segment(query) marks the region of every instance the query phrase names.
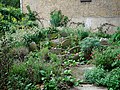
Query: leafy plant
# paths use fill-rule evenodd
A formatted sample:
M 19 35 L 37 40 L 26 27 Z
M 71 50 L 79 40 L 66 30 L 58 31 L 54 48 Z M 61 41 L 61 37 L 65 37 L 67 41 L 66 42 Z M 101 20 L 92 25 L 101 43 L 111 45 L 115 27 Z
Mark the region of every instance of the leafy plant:
M 40 31 L 39 31 L 35 32 L 36 33 L 29 35 L 31 34 L 26 34 L 24 37 L 25 42 L 28 47 L 31 42 L 39 43 L 41 39 L 42 40 L 44 37 L 44 36 L 42 32 Z
M 6 31 L 10 31 L 10 27 L 15 25 L 16 24 L 19 19 L 20 21 L 23 15 L 20 10 L 21 9 L 17 9 L 12 7 L 5 7 L 5 6 L 0 4 L 0 21 L 1 19 L 0 26 L 0 33 L 5 33 Z
M 120 53 L 120 49 L 118 48 L 112 48 L 108 47 L 107 49 L 102 52 L 102 53 L 98 51 L 96 52 L 94 52 L 94 58 L 96 67 L 97 66 L 102 66 L 105 70 L 108 69 L 106 70 L 111 70 L 117 67 L 119 67 L 120 59 L 119 61 L 117 57 Z
M 69 60 L 65 60 L 63 64 L 66 66 L 74 66 L 78 65 L 79 62 L 75 60 L 71 60 L 73 59 Z
M 90 56 L 92 53 L 92 49 L 97 48 L 99 48 L 101 45 L 98 39 L 92 38 L 88 38 L 90 37 L 84 39 L 80 42 L 79 46 L 80 44 L 81 49 L 84 53 L 85 60 L 86 59 L 91 59 L 91 56 Z
M 0 3 L 5 4 L 5 6 L 10 6 L 18 8 L 20 8 L 20 0 L 10 0 L 4 1 L 6 0 L 0 0 Z
M 31 82 L 29 79 L 30 78 L 26 78 L 19 75 L 13 75 L 8 77 L 9 82 L 7 83 L 8 85 L 7 89 L 8 88 L 10 90 L 17 89 L 24 90 L 22 89 L 26 90 L 30 89 L 31 90 L 37 90 L 36 86 L 32 83 Z
M 62 26 L 66 26 L 69 20 L 67 16 L 62 15 L 62 14 L 61 10 L 56 11 L 55 9 L 54 12 L 53 10 L 50 14 L 51 16 L 51 20 L 50 21 L 52 26 L 57 27 Z
M 111 38 L 113 42 L 114 42 L 118 41 L 119 43 L 120 39 L 120 27 L 118 27 L 116 32 L 113 34 Z
M 90 83 L 93 83 L 99 85 L 105 86 L 109 89 L 107 90 L 118 90 L 120 87 L 120 80 L 119 82 L 120 76 L 120 68 L 118 67 L 109 72 L 104 70 L 103 68 L 99 67 L 86 71 L 84 77 L 85 75 L 85 80 Z
M 29 20 L 35 21 L 36 19 L 37 21 L 36 15 L 37 17 L 37 12 L 33 11 L 32 12 L 29 5 L 26 6 L 26 7 L 28 11 L 27 15 L 29 16 Z
M 90 70 L 87 70 L 84 75 L 85 79 L 85 81 L 90 82 L 88 83 L 93 83 L 98 85 L 102 85 L 103 81 L 104 77 L 105 79 L 106 74 L 104 69 L 100 67 L 96 67 L 98 68 L 94 68 Z
M 120 87 L 120 68 L 119 67 L 114 69 L 108 73 L 104 80 L 104 84 L 109 88 L 109 90 L 113 89 L 111 90 L 118 90 Z
M 81 40 L 89 36 L 89 32 L 84 30 L 78 30 L 78 38 Z

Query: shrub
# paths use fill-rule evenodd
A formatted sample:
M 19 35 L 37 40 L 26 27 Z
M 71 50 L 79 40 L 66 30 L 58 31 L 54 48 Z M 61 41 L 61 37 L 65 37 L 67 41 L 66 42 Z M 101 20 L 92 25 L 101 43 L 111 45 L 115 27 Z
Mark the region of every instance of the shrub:
M 98 39 L 90 38 L 89 37 L 84 39 L 80 42 L 80 45 L 81 49 L 84 53 L 85 59 L 90 59 L 92 57 L 90 56 L 93 48 L 99 48 L 101 46 L 100 43 Z
M 29 5 L 26 6 L 26 7 L 28 11 L 27 15 L 29 16 L 29 20 L 35 21 L 36 19 L 37 21 L 36 15 L 37 17 L 37 12 L 33 11 L 32 12 Z
M 50 22 L 52 26 L 57 27 L 62 26 L 66 26 L 69 20 L 67 16 L 62 15 L 62 14 L 61 10 L 56 11 L 55 9 L 53 12 L 52 10 L 51 14 L 50 12 L 51 18 Z
M 100 43 L 98 39 L 90 38 L 89 37 L 84 39 L 83 39 L 80 44 L 82 51 L 86 51 L 91 50 L 96 47 L 99 47 L 100 45 Z
M 4 1 L 6 0 L 0 0 L 0 3 L 5 4 L 7 6 L 12 6 L 18 8 L 20 7 L 20 0 L 10 0 Z
M 120 41 L 120 27 L 118 27 L 116 32 L 113 34 L 111 38 L 113 42 Z
M 76 32 L 75 29 L 73 33 L 76 37 L 77 35 L 77 37 L 79 40 L 83 40 L 85 38 L 89 36 L 89 31 L 84 28 L 85 27 L 79 26 L 81 27 L 76 28 Z
M 86 81 L 94 84 L 105 86 L 110 90 L 118 90 L 120 87 L 120 79 L 119 81 L 120 77 L 120 68 L 119 67 L 112 70 L 113 71 L 108 72 L 101 68 L 102 67 L 98 67 L 96 68 L 95 68 L 91 70 L 86 71 L 84 76 Z
M 10 54 L 9 51 L 11 47 L 7 44 L 6 45 L 7 41 L 5 40 L 1 40 L 0 43 L 0 90 L 6 90 L 7 89 L 8 77 L 10 68 L 13 62 L 14 61 L 10 58 Z
M 18 47 L 16 48 L 12 48 L 10 52 L 12 54 L 10 54 L 13 59 L 17 59 L 21 61 L 24 61 L 25 56 L 29 53 L 29 50 L 25 47 Z
M 111 35 L 103 32 L 98 31 L 98 32 L 95 33 L 96 36 L 100 38 L 111 38 Z
M 30 83 L 32 82 L 28 79 L 30 78 L 25 78 L 19 75 L 13 75 L 8 77 L 9 82 L 7 83 L 8 85 L 7 89 L 8 88 L 10 90 L 14 90 L 12 89 L 16 90 L 18 89 L 21 90 L 37 90 L 37 89 L 33 83 Z
M 40 41 L 41 40 L 44 38 L 44 34 L 40 31 L 38 31 L 33 34 L 27 34 L 23 36 L 25 37 L 23 37 L 27 46 L 30 46 L 28 45 L 32 42 L 34 42 L 38 44 Z
M 88 83 L 93 83 L 98 85 L 102 85 L 103 81 L 104 77 L 105 79 L 106 74 L 104 69 L 100 67 L 96 67 L 98 68 L 94 68 L 85 72 L 84 77 L 85 77 L 85 81 L 90 82 Z
M 104 80 L 104 85 L 105 85 L 111 90 L 111 89 L 114 90 L 119 90 L 120 88 L 120 68 L 119 67 L 114 69 L 108 73 Z
M 117 58 L 120 53 L 120 48 L 114 48 L 116 49 L 108 47 L 107 49 L 102 52 L 102 53 L 98 51 L 94 52 L 94 58 L 96 67 L 97 66 L 101 66 L 106 70 L 112 70 L 113 68 L 120 67 L 119 64 L 120 64 L 120 60 L 117 59 L 119 58 Z
M 30 12 L 28 14 L 24 14 L 20 12 L 22 11 L 19 9 L 17 9 L 13 7 L 7 6 L 7 7 L 1 4 L 0 5 L 0 22 L 1 20 L 0 25 L 0 33 L 4 34 L 6 31 L 11 31 L 13 33 L 14 32 L 15 34 L 16 29 L 22 29 L 26 27 L 28 28 L 29 27 L 30 28 L 34 26 L 38 26 L 39 25 L 35 22 L 36 18 L 35 20 L 36 16 L 35 18 L 36 15 L 33 15 L 33 17 L 30 16 L 33 12 L 29 10 Z
M 19 19 L 20 21 L 21 19 L 23 14 L 21 13 L 20 9 L 18 9 L 11 7 L 5 7 L 5 6 L 0 4 L 0 33 L 5 33 L 6 31 L 10 31 L 10 27 L 15 25 Z

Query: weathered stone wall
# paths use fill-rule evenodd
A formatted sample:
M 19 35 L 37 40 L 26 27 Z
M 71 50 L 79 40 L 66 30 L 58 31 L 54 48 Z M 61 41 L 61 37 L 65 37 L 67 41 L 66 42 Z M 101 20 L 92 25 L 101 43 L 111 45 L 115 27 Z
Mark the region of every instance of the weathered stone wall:
M 62 10 L 63 13 L 73 20 L 85 22 L 89 23 L 89 22 L 94 21 L 93 18 L 94 20 L 95 18 L 95 23 L 93 22 L 95 24 L 96 22 L 98 18 L 99 21 L 101 17 L 102 18 L 102 22 L 100 23 L 104 22 L 108 22 L 108 21 L 114 24 L 113 22 L 115 22 L 115 24 L 120 25 L 120 21 L 117 20 L 120 20 L 120 0 L 92 0 L 92 2 L 89 2 L 81 3 L 80 0 L 23 0 L 23 10 L 24 12 L 28 11 L 26 9 L 26 5 L 30 5 L 30 6 L 33 11 L 37 11 L 38 12 L 40 17 L 42 17 L 46 19 L 49 19 L 50 13 L 52 11 L 56 9 L 58 10 Z M 87 18 L 90 19 L 90 20 L 85 19 Z M 117 21 L 112 21 L 115 20 Z

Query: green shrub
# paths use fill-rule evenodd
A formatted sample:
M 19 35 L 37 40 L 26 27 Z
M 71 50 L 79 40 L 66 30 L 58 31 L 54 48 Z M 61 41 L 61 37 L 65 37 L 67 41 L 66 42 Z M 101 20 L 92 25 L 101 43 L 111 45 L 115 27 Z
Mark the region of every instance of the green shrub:
M 0 0 L 0 3 L 7 5 L 5 6 L 10 6 L 18 8 L 20 8 L 20 0 Z
M 8 79 L 9 80 L 7 84 L 8 86 L 6 87 L 10 90 L 18 90 L 16 89 L 23 90 L 37 90 L 37 87 L 36 89 L 35 84 L 31 83 L 32 82 L 28 79 L 30 78 L 25 78 L 19 75 L 11 75 L 13 76 L 9 76 Z
M 37 12 L 33 11 L 32 12 L 29 5 L 26 6 L 26 7 L 28 11 L 27 16 L 28 14 L 29 20 L 35 21 L 36 19 L 37 21 L 36 15 L 37 17 Z
M 81 48 L 81 49 L 84 53 L 85 59 L 91 59 L 91 56 L 90 56 L 92 53 L 92 49 L 97 48 L 99 48 L 101 46 L 99 40 L 94 38 L 88 38 L 90 37 L 83 39 L 79 44 Z
M 85 79 L 85 81 L 90 82 L 88 83 L 93 83 L 98 85 L 102 85 L 103 81 L 103 79 L 104 79 L 106 75 L 106 71 L 102 68 L 100 67 L 95 68 L 90 70 L 87 70 L 84 75 Z
M 60 31 L 55 27 L 47 27 L 49 28 L 45 28 L 43 32 L 43 33 L 47 35 L 47 34 L 51 34 L 58 33 Z
M 6 8 L 4 5 L 0 4 L 0 38 L 4 36 L 5 36 L 6 32 L 10 34 L 16 33 L 18 30 L 26 29 L 25 30 L 29 28 L 30 30 L 32 27 L 36 27 L 39 25 L 34 21 L 30 20 L 28 14 L 24 14 L 20 12 L 22 11 L 19 9 L 17 9 L 13 7 L 7 6 Z M 19 33 L 18 37 L 20 35 L 21 36 Z
M 118 41 L 119 43 L 120 39 L 120 27 L 118 27 L 116 32 L 113 34 L 111 38 L 113 42 L 114 42 Z
M 98 31 L 98 32 L 95 33 L 96 36 L 100 38 L 111 38 L 111 35 L 103 32 Z
M 89 36 L 89 33 L 86 31 L 82 31 L 78 34 L 80 34 L 80 38 L 81 40 Z
M 45 37 L 43 33 L 40 31 L 38 31 L 33 34 L 27 34 L 23 36 L 25 37 L 23 37 L 27 46 L 30 46 L 28 45 L 32 42 L 35 42 L 37 45 L 40 41 L 41 40 Z
M 93 48 L 101 46 L 100 45 L 99 39 L 91 38 L 88 37 L 88 38 L 83 39 L 80 44 L 82 51 L 92 50 Z
M 116 49 L 108 47 L 107 49 L 102 52 L 97 51 L 95 52 L 94 53 L 94 58 L 96 67 L 97 66 L 101 66 L 106 70 L 111 70 L 117 67 L 120 67 L 119 64 L 120 64 L 120 60 L 117 58 L 120 53 L 120 48 L 114 48 Z
M 51 18 L 50 22 L 52 26 L 57 27 L 62 26 L 66 26 L 69 20 L 67 16 L 62 15 L 62 14 L 61 10 L 56 11 L 55 9 L 54 11 L 50 13 L 51 17 Z
M 99 85 L 105 86 L 110 90 L 119 90 L 120 86 L 120 68 L 119 67 L 112 70 L 113 71 L 108 72 L 103 69 L 99 67 L 95 68 L 91 70 L 86 71 L 84 76 L 86 81 L 90 83 L 96 84 Z
M 18 20 L 21 20 L 23 14 L 21 13 L 20 9 L 18 9 L 11 7 L 5 7 L 5 6 L 0 4 L 0 33 L 5 33 L 6 31 L 10 31 L 10 27 L 15 25 Z
M 119 67 L 114 69 L 108 73 L 104 80 L 104 84 L 111 90 L 111 89 L 114 90 L 119 90 L 120 88 L 120 68 Z M 119 65 L 120 65 L 120 64 L 119 63 Z

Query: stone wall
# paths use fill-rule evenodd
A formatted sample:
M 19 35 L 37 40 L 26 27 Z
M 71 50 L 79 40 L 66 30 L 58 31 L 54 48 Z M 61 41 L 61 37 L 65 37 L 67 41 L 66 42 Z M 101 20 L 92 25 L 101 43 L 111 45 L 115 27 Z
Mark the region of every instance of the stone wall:
M 38 12 L 40 17 L 43 18 L 48 19 L 49 21 L 50 13 L 50 12 L 56 9 L 57 10 L 62 10 L 63 14 L 66 15 L 74 21 L 79 22 L 77 21 L 88 23 L 89 23 L 91 24 L 86 26 L 92 27 L 93 26 L 94 28 L 96 21 L 103 19 L 102 20 L 102 22 L 100 21 L 98 22 L 100 23 L 105 22 L 106 24 L 107 22 L 112 23 L 118 25 L 120 25 L 120 0 L 92 0 L 92 2 L 89 2 L 81 3 L 80 0 L 23 0 L 22 4 L 23 8 L 23 12 L 24 12 L 28 11 L 26 9 L 26 5 L 30 5 L 30 6 L 33 11 L 37 11 Z M 92 21 L 94 22 L 91 22 Z

